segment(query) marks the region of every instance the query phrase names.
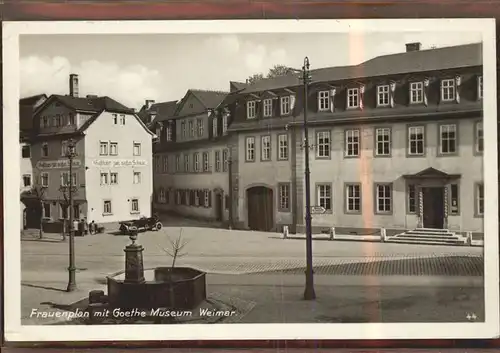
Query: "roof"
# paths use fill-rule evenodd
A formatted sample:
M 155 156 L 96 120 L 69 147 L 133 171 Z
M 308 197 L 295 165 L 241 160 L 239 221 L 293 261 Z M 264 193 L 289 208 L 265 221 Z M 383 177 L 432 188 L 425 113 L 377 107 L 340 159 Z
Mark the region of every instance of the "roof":
M 441 70 L 458 68 L 480 66 L 482 65 L 482 43 L 471 44 L 408 52 L 379 56 L 357 65 L 322 68 L 310 71 L 313 82 L 327 82 L 370 77 L 386 76 L 411 73 L 437 71 Z M 281 88 L 297 86 L 301 84 L 301 73 L 294 73 L 270 79 L 262 79 L 244 89 L 241 93 L 249 93 Z
M 230 81 L 230 89 L 232 93 L 234 89 L 235 90 L 240 90 L 245 88 L 250 85 L 249 84 L 240 82 L 232 81 Z
M 39 94 L 37 95 L 31 96 L 23 98 L 20 99 L 20 105 L 24 105 L 33 106 L 42 98 L 47 98 L 47 95 L 45 94 Z
M 154 119 L 151 123 L 152 124 L 156 122 L 163 121 L 170 119 L 174 114 L 177 108 L 177 104 L 178 102 L 176 99 L 175 101 L 171 101 L 153 104 L 151 108 L 147 112 L 151 113 L 155 112 L 156 113 L 156 117 Z
M 97 97 L 75 97 L 67 95 L 53 95 L 47 100 L 46 105 L 49 100 L 55 99 L 58 100 L 65 105 L 73 109 L 78 111 L 95 112 L 106 111 L 120 113 L 134 113 L 133 109 L 127 107 L 113 99 L 107 96 Z
M 204 106 L 208 109 L 214 109 L 221 103 L 228 93 L 228 92 L 219 91 L 203 90 L 198 90 L 190 89 L 188 92 L 192 93 L 195 97 L 199 99 Z

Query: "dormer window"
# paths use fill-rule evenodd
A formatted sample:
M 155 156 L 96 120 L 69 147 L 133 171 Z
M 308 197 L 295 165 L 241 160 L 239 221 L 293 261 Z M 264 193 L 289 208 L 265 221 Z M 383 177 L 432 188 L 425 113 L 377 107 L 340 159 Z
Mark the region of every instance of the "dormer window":
M 319 92 L 318 93 L 318 111 L 328 111 L 330 106 L 330 92 L 328 91 L 321 91 Z
M 388 106 L 390 101 L 390 95 L 389 91 L 390 89 L 389 85 L 379 85 L 381 86 L 377 86 L 377 106 L 379 107 Z
M 167 126 L 166 129 L 166 137 L 167 141 L 172 141 L 172 128 L 171 126 Z
M 290 96 L 284 96 L 280 98 L 281 114 L 282 115 L 286 115 L 290 114 L 291 107 L 290 102 Z
M 42 119 L 42 127 L 44 128 L 49 127 L 49 121 L 47 116 L 43 116 Z
M 70 113 L 68 117 L 68 125 L 75 125 L 76 123 L 76 119 L 75 114 L 71 113 Z
M 348 89 L 347 90 L 347 108 L 358 108 L 359 106 L 359 89 L 357 88 L 350 88 Z
M 213 137 L 217 137 L 218 135 L 218 120 L 217 118 L 213 118 L 212 121 L 212 135 Z
M 455 87 L 455 80 L 453 79 L 445 79 L 441 81 L 441 101 L 446 102 L 454 101 L 456 92 Z
M 416 104 L 423 103 L 424 91 L 424 87 L 423 82 L 411 82 L 410 85 L 410 103 L 412 104 Z
M 228 124 L 228 115 L 223 115 L 222 120 L 222 134 L 225 135 L 227 134 Z
M 271 117 L 272 115 L 272 99 L 265 99 L 263 102 L 263 116 L 266 117 Z
M 256 101 L 248 101 L 247 104 L 247 119 L 252 119 L 256 118 Z
M 483 99 L 483 76 L 478 76 L 478 99 Z

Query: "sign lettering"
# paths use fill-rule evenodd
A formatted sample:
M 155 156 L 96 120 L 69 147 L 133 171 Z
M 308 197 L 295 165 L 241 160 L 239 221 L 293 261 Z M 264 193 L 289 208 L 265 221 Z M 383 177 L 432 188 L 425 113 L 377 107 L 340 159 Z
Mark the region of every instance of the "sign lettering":
M 101 167 L 144 167 L 148 165 L 147 161 L 145 160 L 131 159 L 100 159 L 96 160 L 93 160 L 92 163 L 94 166 Z
M 326 210 L 324 207 L 320 206 L 311 206 L 311 213 L 314 214 L 323 214 L 327 211 Z
M 44 161 L 44 160 L 36 162 L 36 167 L 39 169 L 68 169 L 69 167 L 69 160 L 65 159 L 66 160 L 62 160 Z M 82 165 L 81 160 L 74 159 L 72 165 L 73 168 L 78 168 Z

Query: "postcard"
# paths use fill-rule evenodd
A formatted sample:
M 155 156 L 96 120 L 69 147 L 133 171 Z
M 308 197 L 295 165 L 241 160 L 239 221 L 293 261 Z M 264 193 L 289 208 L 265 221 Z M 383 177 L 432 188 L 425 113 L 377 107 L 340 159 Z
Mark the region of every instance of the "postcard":
M 3 32 L 4 128 L 5 332 L 8 341 L 204 340 L 233 339 L 379 339 L 493 338 L 499 335 L 498 193 L 495 20 L 489 19 L 372 20 L 5 22 Z

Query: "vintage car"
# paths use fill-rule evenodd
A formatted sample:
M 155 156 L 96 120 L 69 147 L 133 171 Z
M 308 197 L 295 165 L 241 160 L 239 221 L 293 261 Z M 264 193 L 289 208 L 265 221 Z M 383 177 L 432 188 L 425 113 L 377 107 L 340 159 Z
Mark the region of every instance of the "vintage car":
M 129 234 L 131 228 L 135 227 L 139 231 L 148 231 L 150 230 L 155 231 L 160 230 L 163 226 L 158 217 L 156 215 L 152 217 L 142 217 L 138 219 L 120 222 L 120 226 L 119 231 L 124 234 Z

